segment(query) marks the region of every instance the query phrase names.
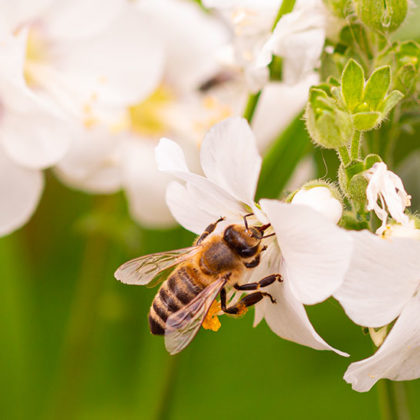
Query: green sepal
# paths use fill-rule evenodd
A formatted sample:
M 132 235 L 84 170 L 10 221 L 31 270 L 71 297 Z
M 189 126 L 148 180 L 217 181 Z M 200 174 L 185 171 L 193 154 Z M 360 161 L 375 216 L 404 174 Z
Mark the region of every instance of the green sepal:
M 350 59 L 347 63 L 343 71 L 341 81 L 341 90 L 343 98 L 347 107 L 349 111 L 353 111 L 356 106 L 361 102 L 363 97 L 364 83 L 364 71 L 362 67 L 354 59 Z
M 391 84 L 391 66 L 382 66 L 384 67 L 377 68 L 371 75 L 366 84 L 364 92 L 364 100 L 372 109 L 376 109 L 380 102 L 384 99 L 389 88 Z
M 370 154 L 366 156 L 364 160 L 364 169 L 366 170 L 371 168 L 375 163 L 382 162 L 382 158 L 379 155 L 375 154 Z
M 342 216 L 338 224 L 341 227 L 348 230 L 354 230 L 359 231 L 365 229 L 369 229 L 369 224 L 367 220 L 360 220 L 355 217 L 352 212 L 348 211 L 345 211 Z
M 362 112 L 354 114 L 352 116 L 355 129 L 361 131 L 367 131 L 372 129 L 376 127 L 381 120 L 381 112 L 370 111 L 372 112 Z
M 379 109 L 383 116 L 382 118 L 385 118 L 388 113 L 393 109 L 396 104 L 402 100 L 404 96 L 400 91 L 394 90 L 386 97 L 384 101 L 380 104 Z

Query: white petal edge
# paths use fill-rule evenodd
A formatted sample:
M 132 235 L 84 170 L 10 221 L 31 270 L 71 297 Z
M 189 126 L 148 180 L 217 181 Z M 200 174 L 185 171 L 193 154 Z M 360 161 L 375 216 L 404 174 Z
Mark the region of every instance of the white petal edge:
M 257 148 L 255 137 L 248 123 L 244 118 L 238 117 L 231 117 L 215 125 L 209 130 L 204 139 L 202 144 L 200 156 L 202 168 L 208 179 L 223 188 L 239 200 L 249 205 L 253 202 L 259 176 L 262 160 Z
M 24 225 L 31 217 L 37 206 L 42 193 L 44 183 L 43 176 L 41 171 L 28 169 L 17 165 L 11 160 L 0 149 L 0 195 L 1 199 L 0 216 L 0 237 L 10 233 Z
M 346 231 L 338 227 L 318 212 L 306 206 L 295 204 L 289 204 L 274 200 L 261 200 L 261 206 L 272 224 L 284 260 L 285 274 L 291 290 L 295 297 L 303 304 L 313 304 L 321 302 L 331 296 L 341 285 L 349 265 L 353 246 L 352 238 Z
M 357 362 L 351 364 L 344 375 L 344 379 L 351 384 L 353 389 L 360 392 L 364 392 L 369 391 L 374 384 L 381 378 L 386 378 L 397 381 L 412 380 L 420 377 L 420 294 L 416 294 L 407 304 L 402 311 L 400 316 L 382 345 L 373 356 L 361 361 Z
M 367 231 L 350 233 L 354 240 L 354 249 L 350 266 L 340 289 L 335 292 L 334 297 L 340 302 L 348 316 L 357 324 L 368 327 L 380 327 L 389 323 L 399 314 L 403 307 L 413 295 L 420 282 L 420 241 L 414 239 L 400 238 L 383 239 Z

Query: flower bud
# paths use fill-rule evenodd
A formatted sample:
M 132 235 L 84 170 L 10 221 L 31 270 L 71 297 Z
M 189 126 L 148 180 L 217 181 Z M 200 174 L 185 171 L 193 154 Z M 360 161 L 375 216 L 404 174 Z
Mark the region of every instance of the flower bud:
M 300 204 L 309 206 L 322 214 L 330 220 L 337 224 L 341 217 L 343 209 L 340 196 L 337 189 L 331 185 L 321 181 L 316 181 L 305 184 L 300 190 L 295 193 L 291 202 L 294 204 Z
M 310 96 L 305 115 L 306 119 L 307 128 L 312 139 L 315 143 L 324 147 L 334 149 L 350 144 L 354 130 L 351 116 L 347 113 L 339 109 L 331 98 L 321 89 L 311 88 Z
M 370 28 L 381 33 L 395 31 L 403 22 L 407 14 L 408 2 L 407 0 L 353 0 L 356 13 L 360 20 Z

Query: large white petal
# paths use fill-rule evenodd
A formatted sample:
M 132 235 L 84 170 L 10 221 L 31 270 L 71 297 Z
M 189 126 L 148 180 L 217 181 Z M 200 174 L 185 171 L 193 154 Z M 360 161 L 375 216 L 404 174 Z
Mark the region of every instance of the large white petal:
M 106 29 L 109 25 L 121 11 L 124 5 L 124 0 L 87 0 L 54 0 L 51 7 L 43 16 L 43 20 L 45 27 L 49 34 L 53 39 L 69 39 L 86 38 Z M 38 1 L 31 0 L 26 2 L 38 3 Z
M 204 172 L 208 178 L 216 184 L 223 188 L 239 200 L 249 205 L 253 203 L 262 161 L 257 149 L 255 137 L 246 120 L 239 117 L 231 117 L 213 126 L 206 135 L 202 144 L 201 151 L 201 164 Z
M 27 169 L 17 165 L 5 155 L 0 148 L 0 195 L 1 199 L 0 214 L 0 236 L 6 235 L 25 224 L 34 212 L 37 205 L 43 189 L 43 180 L 42 171 Z
M 20 164 L 32 168 L 45 168 L 54 164 L 63 157 L 68 149 L 73 134 L 71 122 L 53 107 L 52 103 L 35 95 L 24 86 L 19 86 L 14 91 L 11 100 L 5 101 L 0 127 L 0 140 L 9 156 Z
M 239 215 L 246 213 L 246 210 L 240 205 L 238 201 L 234 198 L 222 188 L 203 176 L 198 175 L 190 172 L 186 163 L 184 154 L 179 145 L 168 139 L 162 138 L 155 150 L 159 170 L 166 172 L 188 183 L 188 190 L 194 194 L 196 200 L 201 201 L 201 205 L 207 207 L 213 215 L 216 211 L 219 216 L 229 216 L 234 214 Z
M 76 95 L 84 106 L 94 107 L 102 105 L 113 106 L 124 106 L 136 103 L 144 99 L 153 92 L 161 81 L 164 67 L 164 51 L 160 41 L 154 36 L 154 32 L 146 18 L 133 8 L 113 22 L 105 32 L 91 38 L 58 43 L 54 51 L 54 59 L 53 66 L 63 90 L 69 94 Z M 49 81 L 44 79 L 43 85 L 47 90 Z
M 362 392 L 368 391 L 379 379 L 384 378 L 399 381 L 416 379 L 420 377 L 420 293 L 409 301 L 402 311 L 400 316 L 382 345 L 373 356 L 361 361 L 352 363 L 345 373 L 344 378 L 347 382 L 352 384 L 353 389 Z
M 339 288 L 342 283 L 349 264 L 353 245 L 351 236 L 345 230 L 341 229 L 318 212 L 306 206 L 294 204 L 288 204 L 273 200 L 261 200 L 261 206 L 267 215 L 274 229 L 284 261 L 285 274 L 290 284 L 290 289 L 299 302 L 306 304 L 315 304 L 328 298 Z
M 380 327 L 389 323 L 399 314 L 403 307 L 414 293 L 420 283 L 420 241 L 414 239 L 398 238 L 383 239 L 367 231 L 350 233 L 354 240 L 354 249 L 351 263 L 343 284 L 334 296 L 341 304 L 349 317 L 359 325 L 370 327 Z
M 144 225 L 155 228 L 164 228 L 174 226 L 175 222 L 170 212 L 165 200 L 165 196 L 166 188 L 170 180 L 170 175 L 160 172 L 154 159 L 154 152 L 155 144 L 151 141 L 143 140 L 136 137 L 125 143 L 124 151 L 122 157 L 123 185 L 128 198 L 129 208 L 131 214 L 135 220 Z

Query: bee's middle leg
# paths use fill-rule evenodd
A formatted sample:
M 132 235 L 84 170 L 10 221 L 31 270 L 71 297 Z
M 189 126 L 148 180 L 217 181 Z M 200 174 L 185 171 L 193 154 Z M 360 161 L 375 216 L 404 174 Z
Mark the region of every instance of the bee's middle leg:
M 207 226 L 203 233 L 199 236 L 195 243 L 195 245 L 199 245 L 204 239 L 214 231 L 218 223 L 219 223 L 225 219 L 224 217 L 220 217 L 216 222 L 211 224 Z
M 276 301 L 269 293 L 263 292 L 255 292 L 245 296 L 237 303 L 230 307 L 226 307 L 226 290 L 223 288 L 220 293 L 221 301 L 221 307 L 222 311 L 228 314 L 235 315 L 240 315 L 246 312 L 248 307 L 252 306 L 262 300 L 265 296 L 269 297 L 272 303 L 276 303 Z

